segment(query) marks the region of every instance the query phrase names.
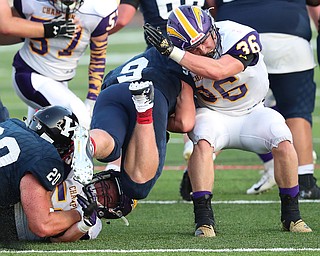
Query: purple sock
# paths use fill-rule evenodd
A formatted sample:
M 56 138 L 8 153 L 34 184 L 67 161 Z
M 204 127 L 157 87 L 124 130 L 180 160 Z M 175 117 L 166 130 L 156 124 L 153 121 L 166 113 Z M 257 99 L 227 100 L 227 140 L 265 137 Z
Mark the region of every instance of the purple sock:
M 296 186 L 291 188 L 279 188 L 279 190 L 280 194 L 285 195 L 289 195 L 293 198 L 296 197 L 299 192 L 299 185 Z
M 194 192 L 193 191 L 192 196 L 194 199 L 199 198 L 208 194 L 209 195 L 211 195 L 211 192 L 209 191 L 196 191 L 198 192 Z
M 258 155 L 260 158 L 264 163 L 270 161 L 273 157 L 271 152 L 264 154 L 258 154 Z

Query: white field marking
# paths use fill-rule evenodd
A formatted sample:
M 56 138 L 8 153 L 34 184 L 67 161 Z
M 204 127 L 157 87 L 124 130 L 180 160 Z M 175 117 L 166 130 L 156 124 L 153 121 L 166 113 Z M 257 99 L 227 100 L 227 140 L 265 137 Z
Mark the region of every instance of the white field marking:
M 212 201 L 212 204 L 278 204 L 281 202 L 277 200 L 235 200 L 233 201 Z M 157 200 L 139 200 L 138 203 L 141 204 L 182 204 L 180 203 L 187 204 L 192 204 L 192 202 L 191 201 L 177 200 L 169 200 L 165 201 Z M 304 203 L 320 203 L 320 200 L 318 199 L 316 200 L 299 200 L 299 204 Z
M 34 253 L 41 254 L 60 253 L 58 254 L 69 253 L 81 253 L 85 254 L 92 253 L 120 253 L 124 254 L 129 253 L 157 253 L 180 252 L 202 252 L 219 253 L 242 252 L 297 252 L 312 251 L 317 252 L 315 251 L 320 251 L 320 248 L 249 248 L 227 249 L 199 249 L 186 248 L 182 249 L 144 249 L 138 250 L 140 249 L 130 250 L 58 250 L 60 251 L 54 250 L 51 251 L 47 250 L 20 250 L 22 251 L 16 250 L 0 250 L 0 253 L 26 254 Z

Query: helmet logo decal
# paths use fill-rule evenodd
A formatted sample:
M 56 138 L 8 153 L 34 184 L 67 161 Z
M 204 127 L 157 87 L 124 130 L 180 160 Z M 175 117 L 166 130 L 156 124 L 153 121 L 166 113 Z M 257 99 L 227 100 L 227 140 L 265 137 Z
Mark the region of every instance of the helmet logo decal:
M 178 7 L 175 11 L 174 9 L 174 13 L 181 26 L 182 26 L 184 31 L 189 35 L 190 39 L 190 43 L 191 45 L 201 40 L 205 35 L 204 33 L 200 32 L 198 32 L 181 10 Z M 197 25 L 202 31 L 203 29 L 201 18 L 202 15 L 201 10 L 200 8 L 193 7 L 192 9 L 194 17 L 197 23 Z
M 65 122 L 64 123 L 64 127 L 62 127 L 63 123 L 61 123 L 61 121 L 57 123 L 57 127 L 61 130 L 61 134 L 67 137 L 70 137 L 70 133 L 75 131 L 76 126 L 71 127 L 71 125 L 73 122 L 73 121 L 70 117 L 66 116 L 64 118 Z
M 203 26 L 202 22 L 201 17 L 203 17 L 201 9 L 197 7 L 193 6 L 192 9 L 193 12 L 196 20 L 197 22 L 198 27 L 202 30 L 203 30 Z
M 167 33 L 171 35 L 172 36 L 174 36 L 178 38 L 183 41 L 187 42 L 187 39 L 173 28 L 168 26 L 167 29 Z

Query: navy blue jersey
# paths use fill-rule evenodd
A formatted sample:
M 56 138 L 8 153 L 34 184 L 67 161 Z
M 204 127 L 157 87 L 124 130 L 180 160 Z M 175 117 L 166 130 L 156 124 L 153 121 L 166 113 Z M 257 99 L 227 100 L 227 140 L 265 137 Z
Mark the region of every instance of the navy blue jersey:
M 26 126 L 23 122 L 17 119 L 10 119 L 0 124 L 0 203 L 0 207 L 7 207 L 20 201 L 20 179 L 28 172 L 34 175 L 46 190 L 51 191 L 63 180 L 64 174 L 64 165 L 55 147 L 28 128 Z
M 167 1 L 159 0 L 121 0 L 121 4 L 122 3 L 130 4 L 136 8 L 139 6 L 140 10 L 143 15 L 145 23 L 149 23 L 155 27 L 159 27 L 164 35 L 166 35 L 166 25 L 168 17 L 172 10 L 176 8 L 181 5 L 196 5 L 200 7 L 205 7 L 205 0 L 165 0 Z M 146 41 L 149 48 L 151 45 Z
M 91 124 L 91 129 L 101 129 L 109 133 L 112 137 L 115 143 L 113 150 L 107 158 L 98 160 L 105 162 L 110 162 L 122 156 L 122 160 L 120 177 L 124 193 L 132 198 L 141 199 L 146 197 L 160 175 L 164 165 L 166 153 L 166 131 L 168 120 L 168 116 L 175 111 L 176 100 L 181 90 L 181 83 L 180 79 L 185 81 L 192 85 L 193 81 L 188 72 L 184 72 L 181 66 L 166 57 L 161 55 L 155 48 L 151 48 L 145 52 L 134 57 L 116 69 L 108 73 L 103 82 L 102 90 L 97 99 L 93 113 Z M 151 180 L 144 184 L 138 184 L 132 181 L 125 171 L 124 161 L 128 147 L 136 122 L 136 111 L 129 88 L 130 82 L 152 80 L 155 90 L 153 112 L 153 124 L 159 156 L 159 164 L 156 175 Z
M 310 26 L 310 22 L 306 6 L 306 0 L 265 0 L 267 1 L 259 0 L 236 0 L 228 2 L 221 0 L 215 0 L 218 7 L 216 21 L 225 20 L 231 20 L 252 27 L 260 33 L 280 33 L 298 36 L 310 41 L 312 35 Z
M 170 114 L 174 111 L 177 96 L 179 95 L 181 88 L 180 80 L 183 80 L 193 87 L 193 80 L 188 71 L 184 69 L 178 64 L 165 56 L 162 55 L 153 47 L 142 53 L 134 57 L 122 65 L 109 72 L 104 79 L 102 89 L 103 89 L 113 84 L 123 83 L 124 82 L 141 81 L 149 80 L 153 82 L 154 87 L 162 92 L 168 101 Z

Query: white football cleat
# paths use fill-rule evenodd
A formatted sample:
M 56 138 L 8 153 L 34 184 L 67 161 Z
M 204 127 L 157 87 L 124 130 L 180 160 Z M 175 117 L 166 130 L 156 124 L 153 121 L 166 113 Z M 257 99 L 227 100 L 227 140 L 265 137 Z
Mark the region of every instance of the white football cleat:
M 193 151 L 193 142 L 190 140 L 188 140 L 184 145 L 183 156 L 186 161 L 188 161 Z
M 74 150 L 71 167 L 74 172 L 74 179 L 85 185 L 89 183 L 92 180 L 94 168 L 93 161 L 93 146 L 90 140 L 89 134 L 88 130 L 81 126 L 77 126 L 75 130 L 73 138 L 74 144 Z
M 152 82 L 150 81 L 144 81 L 142 82 L 134 82 L 130 83 L 129 88 L 130 91 L 132 95 L 132 99 L 135 105 L 136 109 L 139 113 L 143 113 L 149 109 L 153 108 L 154 102 L 154 87 Z
M 246 193 L 249 194 L 259 194 L 267 191 L 277 184 L 274 178 L 274 170 L 272 169 L 270 169 L 266 171 L 265 170 L 260 180 L 256 183 L 250 188 L 248 189 Z

